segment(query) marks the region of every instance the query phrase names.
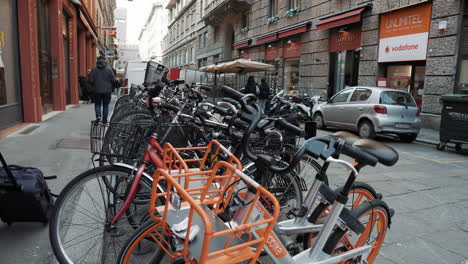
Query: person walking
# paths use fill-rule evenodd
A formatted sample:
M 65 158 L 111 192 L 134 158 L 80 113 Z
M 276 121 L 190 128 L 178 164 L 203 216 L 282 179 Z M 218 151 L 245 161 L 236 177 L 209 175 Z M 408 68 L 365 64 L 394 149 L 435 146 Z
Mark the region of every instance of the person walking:
M 259 99 L 259 105 L 264 113 L 269 107 L 270 92 L 270 88 L 265 79 L 263 77 L 261 80 L 260 89 L 260 93 L 258 97 Z
M 260 94 L 260 89 L 256 82 L 255 81 L 254 76 L 249 76 L 247 82 L 246 86 L 241 91 L 246 94 L 253 94 L 257 96 L 257 98 Z
M 93 88 L 94 96 L 95 110 L 96 120 L 104 123 L 108 122 L 107 118 L 108 116 L 109 106 L 111 99 L 111 94 L 113 90 L 113 84 L 116 80 L 113 71 L 107 67 L 107 63 L 104 56 L 99 56 L 96 63 L 96 67 L 93 68 L 89 74 L 88 79 Z M 102 107 L 102 113 L 101 110 L 101 105 Z

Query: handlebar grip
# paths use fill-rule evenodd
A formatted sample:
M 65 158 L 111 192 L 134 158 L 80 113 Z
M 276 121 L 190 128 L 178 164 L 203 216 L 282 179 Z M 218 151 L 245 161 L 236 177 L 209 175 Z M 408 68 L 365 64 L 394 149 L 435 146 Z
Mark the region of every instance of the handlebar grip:
M 237 119 L 233 121 L 233 126 L 234 126 L 239 129 L 243 129 L 243 130 L 247 128 L 249 125 L 248 123 L 243 121 L 239 119 Z
M 202 90 L 209 91 L 211 91 L 212 87 L 203 85 L 201 85 L 198 87 Z
M 230 98 L 231 98 L 237 101 L 241 101 L 241 100 L 244 96 L 244 94 L 243 94 L 238 91 L 227 86 L 223 86 L 221 90 L 222 90 L 223 94 Z
M 280 129 L 285 130 L 294 134 L 298 136 L 303 136 L 304 134 L 304 130 L 288 122 L 284 119 L 281 118 L 280 120 L 279 118 L 275 124 L 276 128 Z
M 214 106 L 213 109 L 213 111 L 221 115 L 222 116 L 230 115 L 230 114 L 229 110 L 223 107 L 218 106 Z
M 180 109 L 176 106 L 169 104 L 163 104 L 162 103 L 161 108 L 163 108 L 174 111 L 174 112 L 178 112 Z
M 361 163 L 363 163 L 370 166 L 374 166 L 378 163 L 378 159 L 372 155 L 358 148 L 348 144 L 344 144 L 342 148 L 341 153 L 350 157 Z

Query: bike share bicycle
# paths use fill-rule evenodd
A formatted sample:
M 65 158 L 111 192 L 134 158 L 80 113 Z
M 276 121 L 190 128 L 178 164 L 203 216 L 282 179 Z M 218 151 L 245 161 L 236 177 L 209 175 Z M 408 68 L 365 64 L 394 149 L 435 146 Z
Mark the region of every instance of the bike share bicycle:
M 382 200 L 372 200 L 361 204 L 352 212 L 345 208 L 352 185 L 361 169 L 366 166 L 374 166 L 379 162 L 388 166 L 394 165 L 398 159 L 398 154 L 391 148 L 372 140 L 358 140 L 351 145 L 338 136 L 316 137 L 304 143 L 289 166 L 285 168 L 275 167 L 270 157 L 263 155 L 255 155 L 249 151 L 248 143 L 250 134 L 256 127 L 261 118 L 259 108 L 256 104 L 250 105 L 244 100 L 244 96 L 233 90 L 224 89 L 234 98 L 243 103 L 243 112 L 242 119 L 250 124 L 243 138 L 244 153 L 257 164 L 279 173 L 284 173 L 295 167 L 304 154 L 316 159 L 321 159 L 327 162 L 340 164 L 351 170 L 347 182 L 338 193 L 328 189 L 328 193 L 321 202 L 331 209 L 321 206 L 314 207 L 319 191 L 323 186 L 323 175 L 329 167 L 323 165 L 308 193 L 303 204 L 294 219 L 281 221 L 273 229 L 271 234 L 257 225 L 245 226 L 246 222 L 253 223 L 279 217 L 279 204 L 275 198 L 259 199 L 258 192 L 249 188 L 243 188 L 244 192 L 230 190 L 230 194 L 235 196 L 224 209 L 223 220 L 209 218 L 195 199 L 190 199 L 182 187 L 178 186 L 172 192 L 171 197 L 177 197 L 173 193 L 180 193 L 190 205 L 191 209 L 189 224 L 181 228 L 185 238 L 182 244 L 167 242 L 168 237 L 174 237 L 174 225 L 169 226 L 167 217 L 169 208 L 180 209 L 180 200 L 176 199 L 166 200 L 165 207 L 152 207 L 151 214 L 153 218 L 141 226 L 127 243 L 120 254 L 119 263 L 159 263 L 165 256 L 170 259 L 162 263 L 185 263 L 221 263 L 240 263 L 244 261 L 255 264 L 260 254 L 249 247 L 256 240 L 261 248 L 264 243 L 267 256 L 261 256 L 260 263 L 265 257 L 272 263 L 337 263 L 345 261 L 352 263 L 372 263 L 379 251 L 385 237 L 386 231 L 390 224 L 393 213 Z M 195 234 L 191 233 L 194 211 L 204 220 L 197 223 L 207 228 L 215 221 L 221 221 L 229 227 L 240 223 L 241 228 L 229 228 L 236 230 L 237 235 L 223 245 L 213 245 L 212 232 Z M 291 238 L 311 233 L 317 234 L 312 247 L 292 256 L 286 247 Z M 141 255 L 133 255 L 139 243 L 149 241 L 161 248 L 154 254 L 150 254 L 148 261 L 141 261 Z M 336 158 L 339 154 L 346 155 L 356 160 L 354 165 Z M 272 202 L 273 211 L 269 213 L 265 208 L 265 200 Z M 358 234 L 358 240 L 354 243 L 349 241 L 350 233 Z M 243 179 L 248 186 L 259 187 L 255 181 Z M 310 218 L 314 216 L 326 216 L 317 224 Z M 158 172 L 175 185 L 171 175 Z M 242 240 L 238 245 L 230 244 L 236 237 Z M 209 208 L 213 213 L 219 212 L 220 206 Z M 152 198 L 159 196 L 157 190 L 153 188 Z M 375 227 L 377 238 L 370 241 Z M 367 223 L 359 221 L 365 216 L 369 216 Z M 227 233 L 223 231 L 213 231 L 220 236 Z M 132 262 L 132 257 L 138 258 L 138 262 Z M 167 191 L 159 195 L 169 195 Z M 229 186 L 222 192 L 228 192 Z M 248 206 L 255 202 L 255 207 Z M 249 198 L 255 196 L 255 201 Z

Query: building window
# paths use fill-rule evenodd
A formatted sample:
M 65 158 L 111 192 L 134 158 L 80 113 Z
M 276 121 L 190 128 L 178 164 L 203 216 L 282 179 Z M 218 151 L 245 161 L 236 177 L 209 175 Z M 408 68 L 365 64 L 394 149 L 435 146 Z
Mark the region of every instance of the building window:
M 216 26 L 214 27 L 213 38 L 215 44 L 219 38 L 219 26 Z
M 270 1 L 269 10 L 269 17 L 273 17 L 277 15 L 278 14 L 279 4 L 279 0 L 268 0 Z
M 249 26 L 249 15 L 250 14 L 246 13 L 242 15 L 241 24 L 241 29 L 246 28 L 250 27 Z
M 302 1 L 298 0 L 289 0 L 289 9 L 299 8 L 300 6 L 300 2 Z
M 203 35 L 203 47 L 206 47 L 206 43 L 208 35 L 208 32 L 205 32 Z
M 219 61 L 219 55 L 215 55 L 214 57 L 213 55 L 213 62 L 215 63 Z

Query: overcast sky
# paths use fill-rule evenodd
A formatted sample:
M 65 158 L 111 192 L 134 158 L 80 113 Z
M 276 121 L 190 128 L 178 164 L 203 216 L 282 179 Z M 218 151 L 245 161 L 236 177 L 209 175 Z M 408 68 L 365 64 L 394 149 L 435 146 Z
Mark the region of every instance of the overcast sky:
M 117 7 L 127 7 L 127 40 L 128 44 L 138 44 L 138 39 L 139 35 L 151 8 L 152 4 L 155 0 L 135 0 L 131 1 L 125 0 L 117 0 Z

